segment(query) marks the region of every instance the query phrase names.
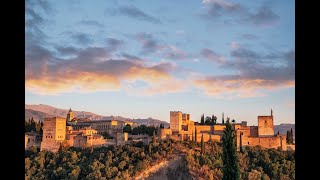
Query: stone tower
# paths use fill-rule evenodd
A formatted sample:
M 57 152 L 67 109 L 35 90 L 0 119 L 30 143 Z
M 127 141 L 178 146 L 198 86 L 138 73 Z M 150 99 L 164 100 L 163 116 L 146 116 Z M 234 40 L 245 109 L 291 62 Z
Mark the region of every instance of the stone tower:
M 182 122 L 182 112 L 180 111 L 170 111 L 170 128 L 172 131 L 173 132 L 179 132 L 181 130 Z
M 72 108 L 70 108 L 67 115 L 67 121 L 71 121 L 74 117 L 74 115 L 71 109 Z
M 40 149 L 42 152 L 42 150 L 46 150 L 56 152 L 59 148 L 61 143 L 65 140 L 66 132 L 66 118 L 54 117 L 52 118 L 46 118 L 44 119 L 43 132 L 43 136 Z
M 258 116 L 258 136 L 273 136 L 274 134 L 274 129 L 273 112 L 271 108 L 271 115 L 269 116 Z

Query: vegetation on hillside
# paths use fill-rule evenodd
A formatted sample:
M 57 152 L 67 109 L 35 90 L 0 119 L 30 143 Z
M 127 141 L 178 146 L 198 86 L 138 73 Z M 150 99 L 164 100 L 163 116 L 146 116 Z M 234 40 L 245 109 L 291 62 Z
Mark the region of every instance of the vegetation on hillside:
M 120 146 L 116 146 L 102 147 L 93 149 L 87 148 L 82 149 L 78 148 L 61 149 L 56 153 L 45 151 L 38 152 L 35 148 L 25 151 L 25 179 L 129 179 L 142 172 L 154 164 L 168 157 L 172 154 L 172 147 L 170 141 L 164 141 L 160 143 L 153 143 L 149 150 L 148 146 L 144 145 L 140 142 L 138 143 Z

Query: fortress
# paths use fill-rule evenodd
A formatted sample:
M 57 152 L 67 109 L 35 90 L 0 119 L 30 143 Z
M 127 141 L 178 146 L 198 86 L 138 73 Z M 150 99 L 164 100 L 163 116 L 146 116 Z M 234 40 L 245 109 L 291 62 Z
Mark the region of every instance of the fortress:
M 161 139 L 169 139 L 169 138 L 182 141 L 189 140 L 194 140 L 199 143 L 203 134 L 204 141 L 206 142 L 210 140 L 220 142 L 222 138 L 223 132 L 226 126 L 225 124 L 203 125 L 197 123 L 191 120 L 189 114 L 182 113 L 181 111 L 170 111 L 170 128 L 166 129 L 160 129 L 158 136 Z M 286 150 L 295 147 L 287 146 L 286 141 L 286 135 L 274 134 L 274 124 L 273 113 L 271 109 L 271 116 L 258 116 L 258 126 L 247 126 L 247 122 L 243 121 L 240 123 L 232 123 L 232 127 L 234 128 L 236 136 L 236 140 L 237 150 L 240 150 L 240 147 L 249 146 L 255 146 L 259 145 L 264 148 L 281 148 L 282 150 Z
M 78 147 L 95 147 L 113 145 L 117 145 L 129 143 L 129 138 L 132 141 L 142 141 L 146 144 L 150 143 L 151 138 L 144 135 L 128 135 L 128 133 L 123 133 L 123 128 L 128 124 L 133 127 L 136 125 L 131 122 L 127 122 L 115 120 L 107 120 L 91 121 L 74 118 L 74 117 L 71 107 L 67 114 L 67 118 L 56 117 L 48 118 L 44 118 L 43 133 L 42 137 L 38 134 L 34 132 L 29 132 L 25 134 L 25 148 L 27 149 L 33 146 L 40 147 L 40 151 L 45 150 L 56 152 L 62 144 L 63 145 Z M 172 139 L 182 141 L 193 140 L 197 142 L 201 142 L 201 137 L 203 136 L 205 142 L 210 141 L 215 141 L 220 142 L 222 138 L 223 132 L 226 126 L 224 122 L 224 114 L 222 120 L 223 123 L 217 123 L 212 125 L 200 124 L 190 119 L 190 114 L 183 113 L 180 111 L 170 111 L 170 128 L 159 128 L 157 134 L 159 140 L 168 139 Z M 232 126 L 235 131 L 236 142 L 237 150 L 245 146 L 255 146 L 259 145 L 264 148 L 280 148 L 283 150 L 288 150 L 295 149 L 295 145 L 287 145 L 286 139 L 286 135 L 275 134 L 274 129 L 274 119 L 272 110 L 270 116 L 258 116 L 258 126 L 247 126 L 246 120 L 239 123 L 232 122 Z M 106 139 L 102 136 L 106 133 L 114 139 Z

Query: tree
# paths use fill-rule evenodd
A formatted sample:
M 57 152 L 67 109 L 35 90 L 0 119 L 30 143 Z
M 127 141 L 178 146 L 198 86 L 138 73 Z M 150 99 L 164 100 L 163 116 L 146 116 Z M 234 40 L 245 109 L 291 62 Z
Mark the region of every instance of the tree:
M 201 154 L 205 154 L 205 146 L 203 137 L 203 133 L 201 139 Z
M 207 116 L 205 119 L 205 123 L 203 124 L 211 125 L 212 119 L 211 121 L 211 117 Z
M 291 141 L 291 144 L 293 144 L 293 129 L 291 127 L 290 136 L 291 140 L 290 138 Z
M 123 132 L 131 133 L 132 132 L 131 127 L 132 126 L 128 124 L 123 128 Z
M 226 125 L 226 127 L 223 133 L 222 139 L 223 155 L 222 153 L 223 167 L 223 179 L 226 180 L 236 180 L 240 179 L 240 174 L 239 161 L 237 155 L 235 141 L 235 133 L 233 128 L 229 121 L 228 121 Z
M 205 123 L 204 114 L 202 114 L 200 124 L 203 125 Z
M 231 118 L 227 117 L 226 122 L 226 124 L 230 123 L 230 119 Z
M 234 118 L 232 121 L 232 123 L 235 123 L 236 122 Z
M 224 124 L 224 112 L 222 115 L 222 124 Z
M 214 116 L 214 114 L 213 114 L 211 119 L 212 121 L 213 126 L 215 124 L 217 124 L 217 118 L 218 117 Z
M 197 143 L 197 130 L 195 126 L 195 143 Z
M 164 129 L 164 124 L 162 122 L 160 125 L 160 129 Z

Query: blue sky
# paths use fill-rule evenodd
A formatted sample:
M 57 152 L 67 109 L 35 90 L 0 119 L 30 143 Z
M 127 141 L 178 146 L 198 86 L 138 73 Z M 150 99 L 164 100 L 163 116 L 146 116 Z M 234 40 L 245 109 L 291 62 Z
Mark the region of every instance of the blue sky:
M 191 114 L 191 119 L 199 121 L 201 114 L 210 115 L 215 114 L 220 121 L 222 113 L 237 121 L 246 121 L 253 125 L 257 124 L 257 115 L 268 115 L 273 107 L 276 124 L 295 122 L 295 23 L 294 1 L 287 0 L 281 1 L 232 1 L 228 0 L 150 1 L 137 0 L 123 1 L 83 1 L 79 0 L 55 1 L 30 0 L 26 2 L 25 43 L 26 104 L 47 104 L 61 108 L 90 111 L 102 115 L 118 115 L 131 118 L 143 118 L 152 117 L 169 122 L 169 110 L 179 110 Z

